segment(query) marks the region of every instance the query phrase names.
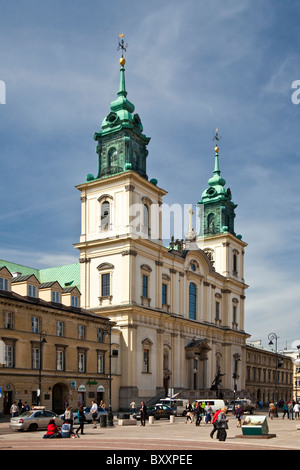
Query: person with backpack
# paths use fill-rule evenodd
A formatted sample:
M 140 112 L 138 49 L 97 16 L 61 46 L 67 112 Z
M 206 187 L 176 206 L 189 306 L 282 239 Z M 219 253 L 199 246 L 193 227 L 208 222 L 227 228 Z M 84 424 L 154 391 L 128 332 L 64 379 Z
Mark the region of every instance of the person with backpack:
M 225 441 L 227 436 L 226 428 L 227 430 L 228 428 L 228 419 L 226 415 L 227 411 L 227 407 L 223 407 L 217 417 L 218 440 L 221 441 Z
M 220 409 L 216 411 L 213 416 L 212 421 L 213 429 L 210 434 L 210 437 L 213 438 L 215 432 L 218 431 L 217 424 L 217 422 L 218 416 L 221 411 Z

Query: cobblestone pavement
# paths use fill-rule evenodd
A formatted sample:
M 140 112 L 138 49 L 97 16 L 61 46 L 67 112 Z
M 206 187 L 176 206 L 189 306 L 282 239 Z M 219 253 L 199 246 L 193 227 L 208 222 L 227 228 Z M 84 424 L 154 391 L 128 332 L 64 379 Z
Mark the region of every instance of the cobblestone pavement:
M 216 438 L 211 439 L 209 435 L 213 425 L 202 423 L 198 428 L 192 423 L 185 423 L 185 418 L 176 418 L 174 424 L 167 420 L 156 421 L 152 424 L 146 423 L 145 427 L 140 425 L 120 426 L 116 420 L 113 427 L 99 427 L 95 429 L 90 425 L 85 425 L 85 434 L 78 439 L 59 439 L 47 440 L 42 438 L 46 431 L 28 432 L 8 431 L 8 423 L 0 423 L 1 432 L 0 437 L 0 450 L 104 450 L 112 452 L 125 451 L 149 451 L 154 454 L 158 451 L 167 451 L 171 452 L 207 450 L 300 450 L 300 420 L 289 420 L 280 418 L 268 419 L 269 433 L 277 436 L 272 438 L 248 437 L 242 437 L 242 430 L 236 427 L 236 420 L 230 415 L 229 420 L 229 426 L 226 442 L 219 442 Z

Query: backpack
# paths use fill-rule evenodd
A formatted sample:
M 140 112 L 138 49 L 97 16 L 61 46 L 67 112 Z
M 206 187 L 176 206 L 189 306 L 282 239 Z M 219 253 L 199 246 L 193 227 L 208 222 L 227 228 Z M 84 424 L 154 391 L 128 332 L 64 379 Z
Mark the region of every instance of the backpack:
M 212 423 L 215 423 L 217 420 L 218 416 L 220 412 L 220 410 L 217 410 L 213 416 Z

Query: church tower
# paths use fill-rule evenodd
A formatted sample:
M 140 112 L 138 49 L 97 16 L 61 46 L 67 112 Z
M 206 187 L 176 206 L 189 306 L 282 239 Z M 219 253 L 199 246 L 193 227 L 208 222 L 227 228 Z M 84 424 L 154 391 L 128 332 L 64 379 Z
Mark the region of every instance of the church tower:
M 125 85 L 125 60 L 122 54 L 120 61 L 120 84 L 117 99 L 111 102 L 109 114 L 105 118 L 102 123 L 102 130 L 95 133 L 94 139 L 98 142 L 97 150 L 98 158 L 98 170 L 97 179 L 121 173 L 125 171 L 132 170 L 147 180 L 148 178 L 146 171 L 146 159 L 148 154 L 147 145 L 151 139 L 143 134 L 143 128 L 141 120 L 138 114 L 134 113 L 135 107 L 127 98 L 127 93 Z M 93 175 L 89 175 L 89 180 L 93 179 Z
M 219 159 L 219 148 L 218 143 L 220 139 L 217 128 L 214 139 L 217 143 L 214 150 L 215 151 L 213 176 L 208 181 L 209 187 L 202 194 L 201 200 L 197 204 L 199 211 L 198 215 L 200 220 L 197 241 L 199 248 L 203 249 L 210 259 L 215 270 L 226 277 L 230 276 L 240 281 L 244 282 L 244 247 L 248 245 L 242 241 L 241 235 L 236 235 L 234 224 L 236 204 L 232 200 L 232 196 L 230 188 L 225 188 L 226 182 L 221 175 Z

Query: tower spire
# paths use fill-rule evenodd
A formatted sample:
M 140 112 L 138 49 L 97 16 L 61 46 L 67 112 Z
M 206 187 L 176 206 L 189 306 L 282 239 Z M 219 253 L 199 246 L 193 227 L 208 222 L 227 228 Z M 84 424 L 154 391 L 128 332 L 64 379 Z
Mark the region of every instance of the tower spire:
M 117 93 L 117 98 L 110 103 L 110 111 L 107 116 L 103 119 L 100 131 L 94 134 L 94 138 L 98 143 L 96 150 L 98 154 L 98 171 L 97 178 L 105 177 L 131 170 L 136 172 L 141 176 L 148 179 L 146 171 L 146 158 L 148 154 L 147 145 L 151 139 L 143 134 L 143 128 L 141 120 L 138 114 L 134 114 L 135 108 L 134 104 L 128 100 L 125 82 L 125 60 L 124 55 L 128 46 L 124 40 L 124 34 L 119 34 L 118 45 L 118 50 L 121 50 L 121 56 L 119 60 L 120 68 L 120 76 L 119 89 Z M 88 175 L 90 181 L 94 175 Z
M 204 213 L 202 228 L 204 236 L 209 236 L 218 233 L 229 232 L 234 234 L 234 210 L 237 206 L 231 201 L 231 190 L 225 188 L 226 181 L 221 176 L 219 161 L 219 142 L 221 138 L 217 128 L 213 141 L 217 141 L 214 149 L 215 157 L 213 176 L 208 181 L 209 187 L 202 193 L 202 197 L 197 205 L 204 208 Z

